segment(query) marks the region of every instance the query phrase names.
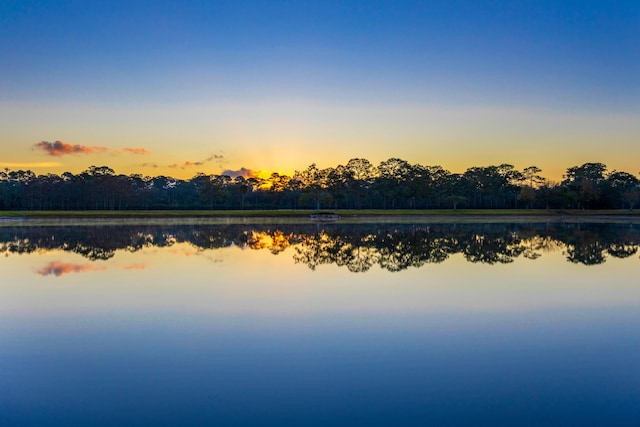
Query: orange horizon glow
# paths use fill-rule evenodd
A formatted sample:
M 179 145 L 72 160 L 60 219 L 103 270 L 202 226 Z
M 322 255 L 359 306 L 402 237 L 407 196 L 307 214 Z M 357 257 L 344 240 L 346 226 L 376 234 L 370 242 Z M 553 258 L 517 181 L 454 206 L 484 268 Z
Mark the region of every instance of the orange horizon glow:
M 212 175 L 227 175 L 233 178 L 241 176 L 247 179 L 252 177 L 267 181 L 274 172 L 282 176 L 293 177 L 297 171 L 303 171 L 313 163 L 320 169 L 333 168 L 348 163 L 348 159 L 334 164 L 311 162 L 298 168 L 266 169 L 254 169 L 243 167 L 234 170 L 206 167 L 188 161 L 180 165 L 176 163 L 167 166 L 151 165 L 120 165 L 116 162 L 89 162 L 86 166 L 74 167 L 68 167 L 59 162 L 0 162 L 0 168 L 8 172 L 13 171 L 32 171 L 38 175 L 54 174 L 61 175 L 67 172 L 77 175 L 87 170 L 92 166 L 105 166 L 114 170 L 117 175 L 139 175 L 152 177 L 165 176 L 177 179 L 188 180 L 199 174 Z M 505 163 L 513 165 L 515 169 L 520 170 L 530 166 L 536 166 L 543 170 L 540 175 L 550 181 L 561 182 L 568 168 L 581 165 L 585 163 L 605 163 L 608 172 L 617 171 L 624 171 L 636 176 L 640 176 L 640 166 L 636 166 L 634 161 L 630 160 L 631 166 L 624 167 L 616 166 L 601 160 L 593 158 L 586 158 L 579 162 L 546 168 L 535 162 L 527 163 L 515 163 L 507 161 L 485 162 L 472 163 L 467 161 L 451 162 L 455 167 L 449 167 L 445 164 L 439 163 L 431 163 L 413 162 L 401 157 L 397 157 L 412 164 L 419 164 L 425 166 L 440 166 L 451 173 L 463 173 L 471 167 L 480 167 L 495 166 Z M 385 158 L 379 162 L 370 161 L 375 167 L 389 158 Z M 367 158 L 363 156 L 359 158 Z

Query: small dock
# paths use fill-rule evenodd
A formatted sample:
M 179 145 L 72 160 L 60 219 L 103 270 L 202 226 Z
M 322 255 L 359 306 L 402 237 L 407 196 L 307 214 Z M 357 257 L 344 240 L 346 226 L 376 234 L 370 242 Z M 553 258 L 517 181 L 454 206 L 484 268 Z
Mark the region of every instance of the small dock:
M 314 221 L 335 221 L 341 218 L 338 214 L 331 212 L 319 212 L 310 215 L 310 219 Z

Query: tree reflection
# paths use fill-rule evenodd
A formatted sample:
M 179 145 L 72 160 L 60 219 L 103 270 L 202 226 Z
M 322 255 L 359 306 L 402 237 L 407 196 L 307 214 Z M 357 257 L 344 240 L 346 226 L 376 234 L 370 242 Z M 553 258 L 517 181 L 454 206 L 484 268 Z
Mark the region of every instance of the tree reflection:
M 447 259 L 451 253 L 454 253 L 457 245 L 457 240 L 452 237 L 434 235 L 429 227 L 415 228 L 405 231 L 399 229 L 395 229 L 390 232 L 383 233 L 379 233 L 377 241 L 380 254 L 380 259 L 379 263 L 382 268 L 393 272 L 403 270 L 409 267 L 420 267 L 427 263 L 440 263 Z
M 296 252 L 293 257 L 295 263 L 302 263 L 308 266 L 311 270 L 315 270 L 320 265 L 333 263 L 335 259 L 335 253 L 336 243 L 329 235 L 323 232 L 322 232 L 305 237 L 300 244 L 295 247 Z
M 547 235 L 547 236 L 534 235 L 529 237 L 523 238 L 522 243 L 524 250 L 522 253 L 523 257 L 533 260 L 537 259 L 542 256 L 542 252 L 553 252 L 561 250 L 563 246 L 561 242 Z
M 519 256 L 526 249 L 521 244 L 520 239 L 516 236 L 498 237 L 494 237 L 476 234 L 463 245 L 462 252 L 467 260 L 474 263 L 480 262 L 488 264 L 503 263 L 509 263 L 513 262 L 514 258 Z
M 353 272 L 365 272 L 375 267 L 392 272 L 422 267 L 430 263 L 441 263 L 454 254 L 460 254 L 469 262 L 487 264 L 508 264 L 520 257 L 534 261 L 547 252 L 562 251 L 569 262 L 587 265 L 603 264 L 607 258 L 627 258 L 637 254 L 640 241 L 640 225 L 632 224 L 436 224 L 429 225 L 409 224 L 348 224 L 332 223 L 319 230 L 316 224 L 249 225 L 169 225 L 69 226 L 46 227 L 10 226 L 0 228 L 0 252 L 6 256 L 40 251 L 61 250 L 76 253 L 92 261 L 112 259 L 120 251 L 136 252 L 148 247 L 169 247 L 178 243 L 187 243 L 199 251 L 216 250 L 233 246 L 251 250 L 267 250 L 275 255 L 291 251 L 294 263 L 307 265 L 313 271 L 320 265 L 333 264 Z
M 616 258 L 626 258 L 631 256 L 637 253 L 638 249 L 635 245 L 625 244 L 612 243 L 607 249 L 607 253 L 612 256 Z
M 595 265 L 604 263 L 606 260 L 606 253 L 609 247 L 614 242 L 608 243 L 601 240 L 602 234 L 590 229 L 577 228 L 568 238 L 566 244 L 566 252 L 567 260 L 573 263 L 580 263 L 586 265 Z

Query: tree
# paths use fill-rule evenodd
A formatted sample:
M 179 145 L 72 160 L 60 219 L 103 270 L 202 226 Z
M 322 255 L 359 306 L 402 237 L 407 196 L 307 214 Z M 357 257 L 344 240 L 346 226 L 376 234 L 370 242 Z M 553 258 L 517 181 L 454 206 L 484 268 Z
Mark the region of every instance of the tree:
M 530 166 L 522 170 L 522 175 L 523 181 L 527 182 L 529 187 L 536 189 L 539 185 L 543 184 L 544 180 L 539 174 L 542 170 L 535 166 Z
M 457 195 L 451 195 L 447 197 L 447 200 L 451 203 L 453 210 L 456 210 L 459 203 L 463 203 L 466 201 L 466 197 Z
M 608 173 L 603 163 L 587 163 L 569 168 L 560 185 L 541 178 L 539 167 L 530 166 L 519 172 L 510 164 L 470 167 L 462 174 L 453 174 L 439 166 L 414 165 L 393 156 L 374 167 L 367 159 L 353 158 L 346 164 L 319 170 L 315 163 L 291 177 L 274 172 L 268 179 L 221 176 L 199 173 L 187 180 L 163 176 L 149 177 L 138 174 L 118 175 L 109 166 L 92 166 L 78 175 L 72 173 L 37 175 L 31 171 L 3 169 L 0 173 L 0 209 L 144 209 L 177 208 L 188 209 L 246 207 L 276 208 L 289 207 L 296 209 L 299 204 L 315 207 L 354 208 L 423 208 L 445 207 L 498 208 L 517 207 L 519 202 L 528 207 L 543 206 L 550 208 L 603 208 L 634 209 L 640 202 L 640 181 L 635 175 L 620 171 Z
M 411 181 L 412 191 L 416 197 L 423 197 L 427 199 L 427 203 L 431 202 L 431 206 L 442 207 L 442 200 L 449 198 L 449 183 L 452 183 L 451 173 L 440 166 L 428 166 L 412 165 L 412 183 Z M 454 193 L 458 194 L 458 188 Z
M 116 183 L 114 179 L 115 171 L 107 166 L 91 166 L 81 174 L 84 184 L 84 192 L 90 205 L 89 208 L 98 209 L 114 209 L 115 202 L 115 198 L 114 194 L 117 187 Z
M 371 187 L 373 177 L 375 177 L 376 169 L 368 160 L 359 158 L 354 158 L 349 161 L 345 167 L 349 181 L 348 180 L 349 185 L 356 197 L 356 208 L 361 210 L 362 206 L 361 199 L 363 194 Z
M 498 166 L 478 167 L 470 167 L 462 176 L 468 190 L 473 196 L 472 201 L 473 207 L 486 207 L 493 208 L 506 207 L 508 198 L 512 195 L 515 195 L 515 190 L 512 181 L 519 179 L 518 172 L 514 170 L 512 165 L 504 164 Z
M 229 193 L 229 185 L 231 182 L 230 176 L 224 175 L 214 175 L 207 177 L 210 179 L 204 181 L 199 190 L 202 200 L 210 204 L 212 210 L 216 205 L 223 206 L 228 199 Z
M 519 191 L 519 187 L 524 178 L 523 174 L 515 169 L 513 165 L 507 164 L 502 164 L 497 167 L 498 173 L 503 180 L 499 183 L 500 187 L 498 191 L 501 196 L 505 196 L 507 199 L 512 198 L 514 203 L 513 207 L 517 209 L 517 196 Z
M 254 208 L 258 208 L 259 201 L 258 197 L 263 193 L 262 189 L 263 190 L 266 184 L 264 179 L 257 176 L 253 176 L 246 179 L 246 182 L 248 186 L 249 192 L 253 194 L 254 198 Z
M 587 179 L 591 180 L 597 183 L 599 183 L 605 179 L 604 175 L 606 171 L 606 166 L 601 163 L 585 163 L 584 165 L 571 167 L 567 169 L 566 179 L 570 181 L 581 181 Z
M 537 198 L 537 194 L 536 189 L 538 189 L 545 185 L 545 179 L 538 174 L 542 170 L 535 166 L 530 166 L 522 170 L 521 177 L 521 181 L 526 183 L 518 189 L 517 200 L 524 202 L 527 208 L 531 208 L 536 200 Z
M 233 181 L 233 185 L 234 187 L 240 195 L 241 197 L 241 210 L 244 210 L 245 198 L 245 196 L 249 190 L 249 186 L 244 177 L 242 176 L 237 176 Z
M 336 208 L 345 203 L 347 200 L 349 189 L 349 174 L 344 165 L 338 165 L 337 167 L 328 169 L 326 177 L 326 184 L 327 190 L 330 194 Z
M 602 192 L 602 184 L 605 179 L 606 166 L 601 163 L 586 163 L 582 165 L 568 168 L 563 183 L 570 191 L 574 193 L 580 208 L 595 207 L 599 205 Z
M 624 208 L 626 204 L 631 209 L 633 209 L 640 199 L 640 180 L 630 173 L 613 170 L 607 177 L 607 181 L 609 184 L 611 191 L 608 192 L 613 199 L 611 204 Z
M 412 168 L 407 161 L 396 158 L 391 158 L 382 162 L 377 168 L 378 176 L 376 181 L 383 197 L 383 208 L 387 208 L 387 200 L 391 200 L 391 208 L 395 210 L 397 198 L 408 197 L 409 188 L 407 184 Z
M 468 202 L 467 197 L 464 197 L 466 184 L 464 176 L 459 174 L 449 174 L 441 185 L 445 189 L 444 193 L 452 208 L 456 211 L 458 204 Z
M 530 208 L 536 199 L 536 192 L 534 188 L 528 185 L 524 185 L 520 190 L 518 194 L 518 200 L 524 202 L 526 207 Z
M 305 194 L 310 195 L 315 203 L 316 210 L 320 210 L 323 193 L 326 186 L 325 175 L 322 171 L 318 169 L 315 163 L 313 163 L 303 171 L 296 171 L 293 177 L 301 182 L 302 192 Z

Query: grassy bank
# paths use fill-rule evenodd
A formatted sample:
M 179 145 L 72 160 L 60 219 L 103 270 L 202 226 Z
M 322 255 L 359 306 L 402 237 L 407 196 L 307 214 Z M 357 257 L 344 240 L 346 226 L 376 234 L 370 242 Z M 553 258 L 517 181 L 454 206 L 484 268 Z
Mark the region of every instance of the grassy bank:
M 259 218 L 306 218 L 316 211 L 310 210 L 169 210 L 101 211 L 0 211 L 0 217 L 11 218 Z M 491 210 L 483 209 L 449 210 L 342 210 L 332 211 L 344 218 L 416 216 L 421 217 L 559 217 L 575 217 L 624 216 L 640 217 L 640 210 L 539 210 L 525 209 Z

